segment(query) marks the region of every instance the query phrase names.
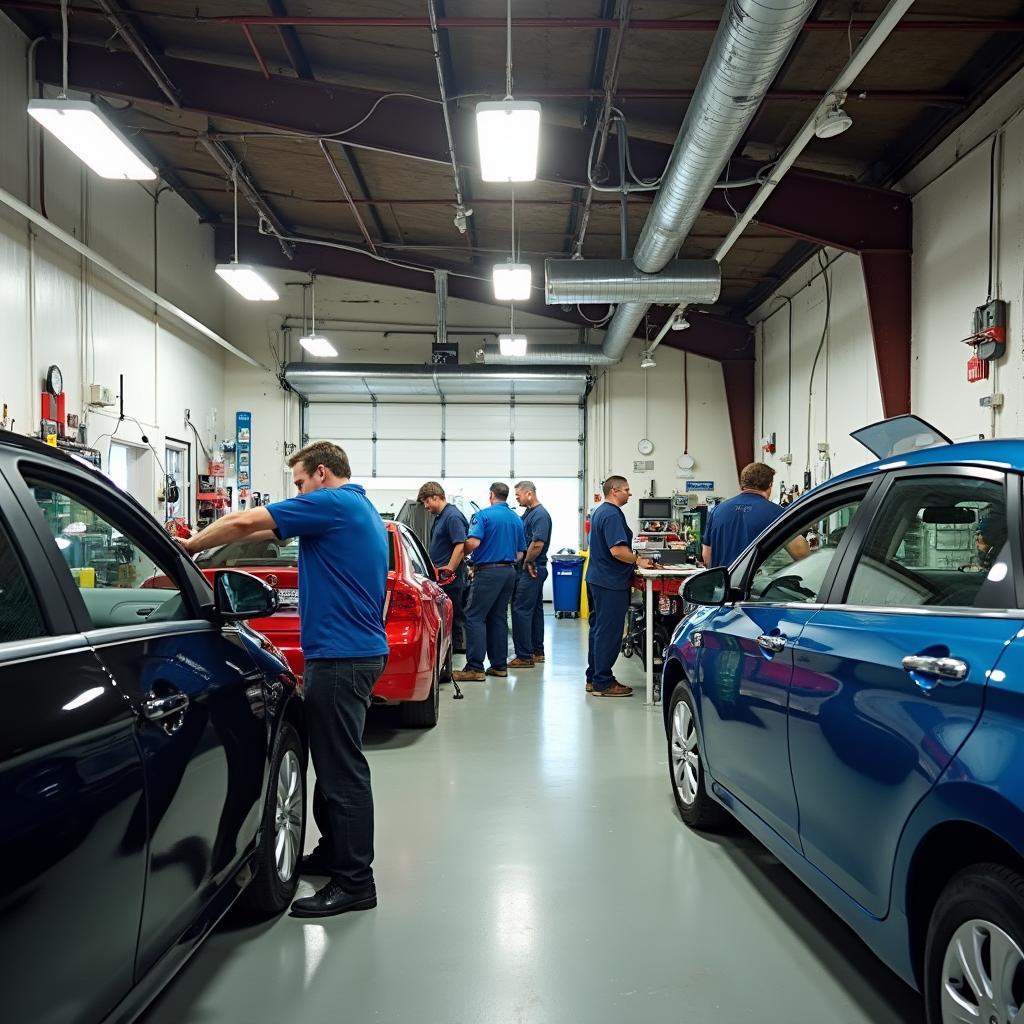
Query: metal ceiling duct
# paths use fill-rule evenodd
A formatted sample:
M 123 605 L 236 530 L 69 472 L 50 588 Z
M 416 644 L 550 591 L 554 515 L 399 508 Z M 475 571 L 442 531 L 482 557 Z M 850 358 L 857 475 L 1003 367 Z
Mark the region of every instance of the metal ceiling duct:
M 729 0 L 664 174 L 662 182 L 635 249 L 633 260 L 638 270 L 652 275 L 660 271 L 677 253 L 790 50 L 814 4 L 814 0 Z M 619 361 L 650 303 L 642 301 L 621 302 L 606 330 L 602 351 L 613 362 Z
M 656 274 L 645 274 L 629 260 L 587 260 L 547 259 L 545 263 L 545 302 L 549 305 L 568 303 L 614 303 L 626 301 L 657 303 L 697 302 L 714 304 L 718 299 L 721 287 L 721 266 L 714 260 L 672 260 Z
M 546 345 L 538 347 L 530 345 L 525 357 L 503 355 L 497 345 L 485 345 L 483 349 L 484 363 L 495 365 L 522 365 L 526 363 L 537 366 L 566 365 L 585 365 L 598 366 L 611 365 L 620 361 L 607 356 L 598 346 L 572 345 Z M 524 331 L 529 337 L 529 327 Z

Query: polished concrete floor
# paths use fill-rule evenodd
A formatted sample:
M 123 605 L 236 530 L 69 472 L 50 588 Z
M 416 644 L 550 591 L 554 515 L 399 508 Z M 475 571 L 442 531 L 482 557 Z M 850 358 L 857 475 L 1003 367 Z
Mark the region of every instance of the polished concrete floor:
M 142 1019 L 148 1024 L 393 1024 L 659 1024 L 751 1021 L 760 1024 L 890 1024 L 921 1021 L 920 1000 L 868 953 L 851 932 L 746 833 L 707 838 L 687 831 L 676 815 L 668 783 L 661 709 L 644 707 L 641 692 L 624 700 L 586 698 L 584 691 L 585 625 L 549 618 L 549 659 L 544 668 L 465 687 L 466 700 L 455 702 L 444 687 L 441 722 L 432 732 L 399 731 L 387 711 L 375 717 L 366 735 L 376 794 L 378 910 L 309 923 L 286 917 L 256 928 L 227 919 Z M 640 663 L 620 659 L 616 674 L 641 689 Z

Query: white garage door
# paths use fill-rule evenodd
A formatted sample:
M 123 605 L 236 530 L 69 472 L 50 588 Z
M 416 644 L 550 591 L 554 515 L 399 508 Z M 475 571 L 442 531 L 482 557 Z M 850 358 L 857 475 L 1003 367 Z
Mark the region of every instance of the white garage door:
M 333 440 L 347 450 L 355 476 L 383 478 L 418 477 L 423 479 L 452 477 L 535 478 L 579 478 L 582 470 L 583 434 L 581 410 L 577 403 L 518 403 L 511 404 L 460 402 L 405 403 L 381 399 L 376 402 L 312 402 L 306 411 L 305 430 L 310 440 Z

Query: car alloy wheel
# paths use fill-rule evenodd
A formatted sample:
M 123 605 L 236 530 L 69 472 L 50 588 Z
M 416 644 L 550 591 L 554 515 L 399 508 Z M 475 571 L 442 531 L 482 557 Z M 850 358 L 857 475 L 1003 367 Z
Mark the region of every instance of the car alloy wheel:
M 1024 999 L 1024 952 L 1012 937 L 992 922 L 975 918 L 960 924 L 949 940 L 943 962 L 941 982 L 941 1024 L 958 1024 L 977 1021 L 983 1024 L 1010 1024 L 1021 1019 L 1021 1010 Z
M 300 855 L 302 839 L 303 789 L 301 782 L 302 766 L 296 753 L 289 749 L 281 759 L 277 775 L 275 821 L 275 850 L 277 873 L 282 882 L 289 883 L 294 873 L 296 860 Z
M 672 719 L 671 754 L 673 779 L 680 799 L 685 806 L 692 806 L 697 797 L 699 778 L 699 757 L 696 727 L 689 705 L 684 701 L 679 701 L 674 708 Z

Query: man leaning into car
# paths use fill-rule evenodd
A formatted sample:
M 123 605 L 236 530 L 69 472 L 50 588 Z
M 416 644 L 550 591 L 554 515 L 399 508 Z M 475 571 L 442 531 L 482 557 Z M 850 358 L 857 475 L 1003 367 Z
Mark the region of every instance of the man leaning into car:
M 302 873 L 329 876 L 329 882 L 314 895 L 294 901 L 291 912 L 297 917 L 320 917 L 376 907 L 377 897 L 372 869 L 374 814 L 369 766 L 362 751 L 362 732 L 373 688 L 385 667 L 388 650 L 383 614 L 388 567 L 388 540 L 381 519 L 360 485 L 352 484 L 348 456 L 339 446 L 323 441 L 307 445 L 288 458 L 298 496 L 225 516 L 181 544 L 191 554 L 236 541 L 300 538 L 298 579 L 301 641 L 305 657 L 304 688 L 311 755 L 315 769 L 314 816 L 322 836 L 317 848 L 301 862 Z

